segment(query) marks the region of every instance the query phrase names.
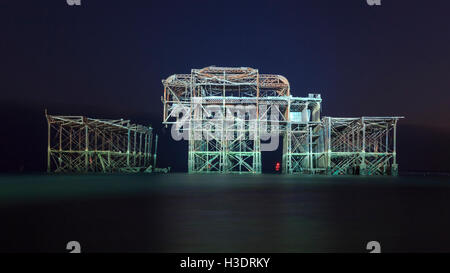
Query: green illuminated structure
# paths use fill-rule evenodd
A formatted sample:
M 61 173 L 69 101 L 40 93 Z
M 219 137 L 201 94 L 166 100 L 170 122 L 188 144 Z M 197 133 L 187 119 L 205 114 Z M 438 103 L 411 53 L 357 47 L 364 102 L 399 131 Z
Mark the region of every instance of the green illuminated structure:
M 285 174 L 323 174 L 398 175 L 398 166 L 396 160 L 396 128 L 399 117 L 378 117 L 344 118 L 320 117 L 322 99 L 319 94 L 310 94 L 306 97 L 292 97 L 288 80 L 281 75 L 262 74 L 256 69 L 245 67 L 218 67 L 213 66 L 200 69 L 192 69 L 190 74 L 175 74 L 163 80 L 164 92 L 162 99 L 164 108 L 163 124 L 172 126 L 172 136 L 175 140 L 188 139 L 188 173 L 261 173 L 261 152 L 278 149 L 278 140 L 281 135 L 283 148 L 282 169 Z
M 47 172 L 138 172 L 142 170 L 151 170 L 152 131 L 152 127 L 145 127 L 141 125 L 131 124 L 129 120 L 118 120 L 96 119 L 80 116 L 62 116 L 50 115 L 45 112 L 48 125 L 48 139 Z

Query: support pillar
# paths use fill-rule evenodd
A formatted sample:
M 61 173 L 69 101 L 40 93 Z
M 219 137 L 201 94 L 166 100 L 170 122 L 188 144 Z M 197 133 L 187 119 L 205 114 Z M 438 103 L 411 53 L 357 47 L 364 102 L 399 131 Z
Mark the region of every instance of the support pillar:
M 393 141 L 393 163 L 391 169 L 391 175 L 394 176 L 398 176 L 398 165 L 396 161 L 396 140 L 397 124 L 397 120 L 395 120 L 394 124 Z
M 363 176 L 366 175 L 367 175 L 367 167 L 365 161 L 365 148 L 366 142 L 365 144 L 366 132 L 365 130 L 366 128 L 364 120 L 364 116 L 362 119 L 361 117 L 362 129 L 362 150 L 360 156 L 360 161 L 361 159 L 360 166 L 360 172 L 359 174 Z
M 126 161 L 127 163 L 127 167 L 130 167 L 130 139 L 131 135 L 130 135 L 131 133 L 130 128 L 130 124 L 128 124 L 127 142 L 127 157 Z
M 157 153 L 157 150 L 158 136 L 159 135 L 155 134 L 155 147 L 154 158 L 153 171 L 156 167 Z
M 49 119 L 48 121 L 48 116 L 47 116 L 48 126 L 48 141 L 47 158 L 47 172 L 51 172 L 51 125 Z M 46 111 L 46 116 L 47 114 L 47 112 Z
M 88 125 L 86 124 L 85 127 L 85 171 L 88 172 L 89 168 L 89 136 Z M 85 122 L 86 123 L 86 120 Z

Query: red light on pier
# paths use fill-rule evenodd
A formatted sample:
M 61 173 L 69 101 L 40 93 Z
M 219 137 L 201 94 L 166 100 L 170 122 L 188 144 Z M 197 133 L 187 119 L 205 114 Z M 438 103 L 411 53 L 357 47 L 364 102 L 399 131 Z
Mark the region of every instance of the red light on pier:
M 281 167 L 280 162 L 276 162 L 275 169 L 275 171 L 279 172 Z

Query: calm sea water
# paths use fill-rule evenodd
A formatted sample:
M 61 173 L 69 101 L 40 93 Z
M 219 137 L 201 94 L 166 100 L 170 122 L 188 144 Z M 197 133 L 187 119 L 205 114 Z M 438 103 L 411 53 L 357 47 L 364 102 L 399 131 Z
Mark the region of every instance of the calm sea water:
M 164 175 L 141 174 L 135 175 L 30 175 L 0 176 L 0 251 L 21 251 L 66 252 L 67 241 L 79 241 L 84 252 L 367 252 L 365 248 L 367 241 L 379 241 L 383 252 L 427 252 L 450 251 L 450 177 L 322 177 L 269 175 L 192 175 L 175 173 Z

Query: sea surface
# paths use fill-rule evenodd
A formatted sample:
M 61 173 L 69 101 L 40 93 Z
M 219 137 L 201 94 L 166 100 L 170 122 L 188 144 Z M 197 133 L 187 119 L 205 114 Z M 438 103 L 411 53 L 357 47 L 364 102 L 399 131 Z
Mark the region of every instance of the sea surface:
M 450 177 L 414 176 L 386 177 L 365 177 L 291 176 L 271 174 L 257 175 L 197 175 L 181 173 L 165 174 L 97 175 L 0 175 L 0 252 L 68 252 L 65 245 L 70 241 L 79 241 L 82 252 L 330 252 L 368 252 L 365 245 L 370 241 L 379 241 L 382 252 L 450 252 Z

